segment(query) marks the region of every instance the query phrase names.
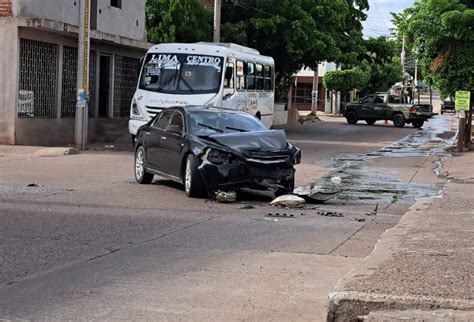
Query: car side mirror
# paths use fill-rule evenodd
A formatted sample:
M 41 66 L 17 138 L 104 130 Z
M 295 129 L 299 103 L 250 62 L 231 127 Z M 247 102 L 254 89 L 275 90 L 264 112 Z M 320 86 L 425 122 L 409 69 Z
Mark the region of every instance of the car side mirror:
M 182 134 L 182 130 L 180 126 L 176 125 L 170 125 L 164 130 L 167 132 L 180 135 Z

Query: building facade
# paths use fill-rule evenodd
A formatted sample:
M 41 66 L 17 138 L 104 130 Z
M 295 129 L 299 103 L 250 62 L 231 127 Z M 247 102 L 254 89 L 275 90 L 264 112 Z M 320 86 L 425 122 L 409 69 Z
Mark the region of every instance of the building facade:
M 80 0 L 0 0 L 0 93 L 0 144 L 39 145 L 60 145 L 73 144 L 76 106 L 79 10 Z M 138 76 L 139 60 L 144 54 L 149 46 L 146 40 L 145 25 L 145 0 L 91 0 L 91 36 L 89 79 L 89 122 L 88 131 L 89 143 L 98 140 L 112 140 L 114 129 L 118 133 L 126 133 L 131 99 L 135 90 Z
M 300 111 L 310 111 L 312 104 L 312 97 L 313 87 L 314 71 L 308 68 L 304 68 L 292 77 L 292 83 L 291 94 L 289 98 L 292 100 L 290 105 Z M 335 71 L 336 67 L 335 63 L 323 62 L 318 67 L 318 76 L 317 110 L 323 112 L 330 110 L 331 98 L 331 93 L 324 87 L 323 80 L 324 75 L 329 71 Z

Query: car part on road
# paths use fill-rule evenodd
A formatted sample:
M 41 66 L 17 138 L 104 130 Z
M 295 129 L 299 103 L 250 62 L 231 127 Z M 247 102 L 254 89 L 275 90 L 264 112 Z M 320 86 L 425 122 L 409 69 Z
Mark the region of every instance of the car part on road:
M 404 127 L 406 122 L 405 119 L 404 115 L 400 113 L 393 115 L 393 123 L 395 127 L 403 128 Z
M 313 193 L 309 194 L 298 194 L 299 197 L 304 198 L 306 202 L 314 204 L 318 204 L 323 203 L 332 199 L 342 192 L 344 190 L 338 190 L 340 191 L 330 192 L 321 192 L 317 191 Z
M 236 202 L 237 198 L 237 193 L 234 191 L 216 191 L 215 193 L 216 201 L 220 202 L 221 203 L 231 203 Z
M 302 198 L 296 195 L 281 195 L 270 202 L 271 205 L 276 206 L 295 206 L 300 205 L 305 203 L 305 199 Z

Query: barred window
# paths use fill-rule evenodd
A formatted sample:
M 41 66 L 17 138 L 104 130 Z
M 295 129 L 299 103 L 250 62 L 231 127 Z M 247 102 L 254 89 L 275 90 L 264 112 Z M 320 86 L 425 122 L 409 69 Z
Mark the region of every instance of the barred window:
M 131 58 L 117 55 L 115 58 L 114 83 L 114 117 L 129 117 L 131 101 L 137 87 L 138 76 L 136 72 L 139 67 L 139 59 Z
M 20 39 L 20 66 L 18 110 L 18 117 L 53 118 L 57 117 L 57 92 L 58 52 L 58 45 L 30 40 L 24 39 Z

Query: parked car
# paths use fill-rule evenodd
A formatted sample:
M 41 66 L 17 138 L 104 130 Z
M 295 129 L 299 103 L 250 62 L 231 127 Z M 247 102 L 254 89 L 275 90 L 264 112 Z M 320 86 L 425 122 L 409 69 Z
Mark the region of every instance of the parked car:
M 448 113 L 455 113 L 455 102 L 450 99 L 446 100 L 445 99 L 441 105 L 441 114 Z
M 387 93 L 377 93 L 366 96 L 358 101 L 347 104 L 344 115 L 346 117 L 348 124 L 355 124 L 360 120 L 365 120 L 367 124 L 372 125 L 379 120 L 392 120 L 395 127 L 403 127 L 407 124 L 411 124 L 416 128 L 421 128 L 425 121 L 437 114 L 430 112 L 432 107 L 428 104 L 413 104 L 401 103 Z
M 138 129 L 135 152 L 135 177 L 137 182 L 142 184 L 151 183 L 155 174 L 184 184 L 184 190 L 189 197 L 211 196 L 217 191 L 231 191 L 241 188 L 249 188 L 272 191 L 277 195 L 285 194 L 294 191 L 295 165 L 301 161 L 301 153 L 298 148 L 288 143 L 284 130 L 267 130 L 257 118 L 244 112 L 199 106 L 169 107 Z

